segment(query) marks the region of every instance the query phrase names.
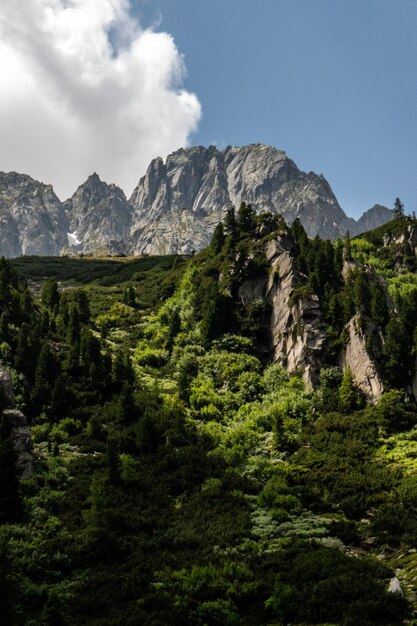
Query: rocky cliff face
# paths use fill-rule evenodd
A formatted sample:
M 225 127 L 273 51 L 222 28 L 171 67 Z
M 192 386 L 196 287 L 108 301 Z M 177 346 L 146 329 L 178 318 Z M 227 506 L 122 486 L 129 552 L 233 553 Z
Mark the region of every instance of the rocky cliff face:
M 302 172 L 284 152 L 271 146 L 253 144 L 241 147 L 229 147 L 220 152 L 215 146 L 181 149 L 168 156 L 165 162 L 159 158 L 153 160 L 128 201 L 120 187 L 101 181 L 97 174 L 91 175 L 63 205 L 50 187 L 28 177 L 14 172 L 0 175 L 0 255 L 11 257 L 25 254 L 58 255 L 72 247 L 76 252 L 149 254 L 186 253 L 204 248 L 209 242 L 214 229 L 230 207 L 239 207 L 242 201 L 249 203 L 259 212 L 269 211 L 282 215 L 290 225 L 298 217 L 309 235 L 332 239 L 349 232 L 353 235 L 386 222 L 392 217 L 392 212 L 377 204 L 356 222 L 343 212 L 329 184 L 322 175 Z
M 32 451 L 32 444 L 31 433 L 25 416 L 19 409 L 8 409 L 3 412 L 11 427 L 11 436 L 16 457 L 16 468 L 21 478 L 26 479 L 30 478 L 33 470 L 34 458 Z
M 12 378 L 8 369 L 2 366 L 0 369 L 0 385 L 3 397 L 7 408 L 3 411 L 3 415 L 10 426 L 10 434 L 16 457 L 16 468 L 21 478 L 26 479 L 30 477 L 32 473 L 34 458 L 32 451 L 32 442 L 30 430 L 26 418 L 22 412 L 15 407 L 15 398 L 13 390 Z
M 381 373 L 377 357 L 382 358 L 382 353 L 378 354 L 379 348 L 382 344 L 382 337 L 376 325 L 370 319 L 361 319 L 361 315 L 357 314 L 347 323 L 347 339 L 346 344 L 340 356 L 339 362 L 342 369 L 350 369 L 352 373 L 354 381 L 364 394 L 368 400 L 374 401 L 379 399 L 384 390 Z M 373 345 L 373 351 L 369 348 Z
M 68 242 L 80 252 L 88 252 L 119 253 L 127 251 L 132 215 L 132 209 L 127 200 L 123 191 L 114 184 L 108 184 L 100 180 L 98 175 L 94 172 L 84 184 L 79 187 L 72 197 L 63 204 L 70 225 L 72 241 Z
M 9 172 L 11 173 L 0 173 L 0 254 L 9 257 L 13 257 L 21 255 L 59 255 L 62 249 L 67 243 L 68 222 L 61 203 L 50 185 L 40 183 L 25 175 Z
M 311 238 L 317 235 L 331 239 L 345 234 L 348 229 L 352 235 L 366 229 L 372 220 L 379 225 L 390 219 L 392 213 L 371 209 L 360 224 L 347 217 L 339 205 L 328 182 L 320 175 L 300 171 L 292 160 L 282 151 L 270 146 L 254 144 L 242 147 L 229 147 L 220 152 L 213 146 L 182 149 L 168 156 L 165 163 L 159 158 L 153 161 L 131 196 L 130 202 L 134 209 L 132 228 L 132 245 L 135 253 L 189 252 L 193 249 L 200 249 L 208 244 L 216 223 L 223 218 L 227 209 L 232 206 L 238 207 L 242 201 L 251 203 L 258 212 L 269 211 L 281 214 L 289 224 L 299 217 Z
M 317 295 L 295 294 L 295 290 L 299 282 L 298 272 L 295 267 L 293 242 L 290 238 L 285 236 L 276 240 L 268 242 L 266 246 L 266 255 L 272 269 L 267 286 L 267 299 L 271 306 L 270 330 L 274 361 L 282 364 L 290 372 L 301 371 L 305 381 L 309 386 L 313 386 L 317 379 L 320 367 L 323 363 L 322 354 L 325 341 L 325 335 L 321 319 L 321 313 Z
M 301 276 L 297 270 L 294 257 L 295 251 L 294 241 L 285 231 L 279 236 L 265 243 L 265 254 L 270 267 L 267 279 L 244 281 L 239 290 L 239 296 L 242 303 L 246 307 L 258 299 L 265 302 L 270 313 L 268 324 L 270 340 L 268 348 L 271 360 L 283 365 L 290 372 L 300 372 L 308 386 L 313 387 L 317 381 L 320 369 L 324 362 L 325 330 L 323 325 L 318 296 L 296 291 L 301 281 Z
M 259 250 L 260 240 L 268 267 L 264 275 L 243 282 L 238 289 L 239 300 L 246 309 L 258 304 L 260 310 L 265 311 L 263 323 L 269 332 L 269 345 L 257 345 L 257 351 L 268 361 L 279 363 L 290 372 L 299 372 L 308 386 L 315 387 L 319 380 L 320 370 L 338 363 L 342 371 L 349 369 L 357 386 L 370 401 L 378 400 L 384 390 L 382 367 L 384 356 L 384 340 L 381 330 L 373 320 L 363 313 L 356 313 L 341 330 L 343 345 L 337 352 L 329 334 L 329 320 L 322 312 L 319 299 L 308 282 L 307 276 L 301 273 L 297 266 L 297 247 L 290 231 L 278 217 L 266 217 L 258 223 L 254 236 L 255 248 Z M 391 314 L 395 314 L 394 305 L 387 292 L 387 286 L 383 278 L 377 275 L 372 269 L 357 262 L 345 260 L 340 277 L 344 283 L 348 283 L 352 275 L 358 275 L 363 272 L 369 285 L 377 284 L 385 293 Z M 413 390 L 417 395 L 417 375 L 413 383 Z

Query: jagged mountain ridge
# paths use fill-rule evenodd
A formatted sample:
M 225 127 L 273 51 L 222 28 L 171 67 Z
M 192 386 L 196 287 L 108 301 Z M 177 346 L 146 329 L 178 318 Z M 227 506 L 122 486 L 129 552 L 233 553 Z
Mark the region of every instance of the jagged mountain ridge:
M 0 173 L 0 255 L 8 257 L 37 254 L 50 255 L 59 255 L 66 244 L 69 225 L 61 202 L 54 192 L 52 186 L 35 181 L 29 176 L 14 172 Z
M 22 174 L 0 174 L 0 213 L 3 226 L 0 242 L 0 254 L 9 257 L 25 254 L 57 255 L 71 251 L 87 253 L 146 254 L 187 253 L 206 247 L 217 223 L 224 218 L 227 209 L 244 201 L 252 204 L 257 212 L 280 213 L 289 224 L 299 217 L 309 235 L 332 239 L 345 234 L 348 230 L 353 235 L 381 225 L 392 218 L 392 211 L 377 204 L 357 221 L 346 216 L 325 178 L 312 172 L 302 172 L 284 151 L 258 143 L 242 147 L 229 147 L 222 151 L 212 146 L 181 149 L 168 156 L 165 162 L 160 158 L 153 159 L 128 201 L 120 187 L 103 182 L 95 172 L 65 202 L 61 202 L 51 187 Z
M 71 198 L 64 202 L 64 209 L 68 218 L 71 229 L 77 235 L 73 237 L 81 243 L 75 245 L 80 252 L 85 252 L 101 250 L 105 252 L 126 252 L 132 218 L 132 208 L 128 202 L 123 191 L 114 184 L 108 184 L 100 180 L 99 176 L 94 172 L 76 191 Z
M 354 235 L 368 228 L 371 218 L 364 215 L 360 223 L 347 216 L 341 208 L 329 184 L 322 175 L 302 172 L 284 152 L 273 147 L 260 144 L 253 144 L 243 147 L 227 147 L 223 152 L 212 146 L 181 149 L 168 156 L 165 163 L 160 158 L 154 159 L 129 200 L 135 210 L 132 227 L 132 239 L 133 251 L 137 254 L 144 253 L 189 252 L 193 249 L 200 249 L 207 245 L 215 225 L 231 206 L 239 206 L 242 201 L 251 203 L 258 212 L 270 211 L 281 214 L 288 224 L 299 218 L 309 235 L 332 239 L 344 235 L 348 230 Z M 382 207 L 371 211 L 372 220 L 380 225 L 392 218 L 392 211 Z
M 393 211 L 379 204 L 375 204 L 375 205 L 365 212 L 359 219 L 356 224 L 358 234 L 364 232 L 377 228 L 387 222 L 391 220 L 393 216 Z

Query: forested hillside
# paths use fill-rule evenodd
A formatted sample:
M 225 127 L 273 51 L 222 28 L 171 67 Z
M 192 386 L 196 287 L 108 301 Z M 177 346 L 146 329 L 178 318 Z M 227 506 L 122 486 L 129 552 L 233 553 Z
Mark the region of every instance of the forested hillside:
M 277 215 L 257 215 L 244 203 L 216 228 L 210 246 L 196 256 L 109 260 L 30 257 L 0 262 L 0 349 L 3 411 L 0 426 L 0 612 L 7 625 L 89 626 L 144 625 L 333 625 L 356 626 L 413 624 L 417 616 L 415 584 L 417 577 L 417 408 L 415 403 L 417 340 L 417 221 L 403 215 L 381 228 L 354 239 L 333 242 L 308 238 L 298 220 L 289 228 Z M 18 437 L 24 415 L 31 427 L 32 451 Z M 27 462 L 22 478 L 22 455 Z

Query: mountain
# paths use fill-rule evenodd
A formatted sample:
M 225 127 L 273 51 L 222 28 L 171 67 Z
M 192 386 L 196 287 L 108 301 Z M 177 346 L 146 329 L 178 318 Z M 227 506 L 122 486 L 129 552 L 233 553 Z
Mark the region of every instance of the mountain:
M 251 203 L 257 212 L 270 212 L 281 215 L 289 225 L 298 217 L 310 237 L 318 236 L 328 239 L 343 237 L 348 230 L 353 235 L 379 226 L 392 218 L 392 210 L 376 204 L 357 221 L 346 216 L 326 179 L 321 175 L 301 171 L 283 151 L 267 145 L 253 144 L 241 147 L 227 147 L 223 152 L 212 146 L 181 149 L 168 156 L 165 162 L 160 158 L 153 159 L 128 201 L 120 187 L 102 181 L 95 172 L 62 204 L 50 185 L 37 182 L 28 176 L 12 172 L 0 174 L 0 217 L 3 228 L 0 237 L 0 255 L 11 257 L 22 255 L 57 255 L 71 251 L 98 254 L 150 254 L 189 253 L 203 248 L 209 243 L 215 227 L 223 218 L 230 207 L 239 207 L 242 202 Z
M 393 210 L 378 204 L 376 204 L 361 216 L 357 222 L 356 227 L 357 228 L 356 232 L 360 233 L 375 229 L 393 219 Z
M 181 149 L 168 156 L 165 163 L 161 158 L 154 159 L 130 198 L 130 203 L 134 209 L 132 228 L 132 246 L 135 254 L 147 253 L 188 252 L 194 249 L 200 249 L 208 244 L 215 225 L 224 217 L 226 210 L 232 206 L 238 207 L 242 201 L 250 203 L 260 212 L 268 211 L 281 214 L 288 224 L 299 218 L 310 237 L 319 236 L 330 239 L 342 236 L 349 230 L 351 234 L 356 234 L 367 228 L 372 219 L 374 225 L 380 225 L 392 218 L 392 211 L 384 207 L 372 208 L 370 217 L 363 216 L 363 224 L 348 217 L 341 208 L 329 184 L 322 175 L 300 171 L 293 161 L 282 151 L 270 146 L 259 144 L 253 144 L 242 147 L 227 147 L 223 152 L 212 146 Z
M 29 176 L 14 172 L 6 173 L 0 173 L 0 255 L 10 257 L 41 254 L 46 255 L 59 255 L 63 247 L 67 245 L 68 221 L 59 198 L 55 194 L 51 185 L 46 185 L 34 180 Z
M 94 172 L 63 205 L 70 225 L 72 236 L 72 243 L 76 245 L 78 250 L 84 252 L 94 252 L 115 253 L 125 252 L 129 236 L 132 217 L 132 209 L 128 202 L 124 193 L 120 188 L 113 184 L 108 184 L 100 180 L 98 175 Z

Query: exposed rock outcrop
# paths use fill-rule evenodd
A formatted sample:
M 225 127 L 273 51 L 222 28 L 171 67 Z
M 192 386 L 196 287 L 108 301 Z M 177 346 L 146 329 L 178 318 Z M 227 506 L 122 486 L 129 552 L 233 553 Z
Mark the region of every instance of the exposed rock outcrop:
M 70 226 L 72 238 L 68 243 L 79 252 L 108 253 L 114 253 L 119 254 L 127 252 L 132 216 L 132 209 L 125 196 L 124 192 L 114 184 L 108 184 L 100 180 L 98 175 L 94 172 L 84 184 L 79 187 L 72 197 L 65 202 L 64 206 Z
M 27 423 L 27 419 L 21 411 L 17 409 L 5 409 L 4 414 L 10 425 L 11 429 L 11 437 L 16 455 L 16 467 L 21 478 L 26 479 L 30 477 L 33 469 L 34 457 L 32 453 L 32 443 L 30 429 Z
M 239 296 L 245 307 L 258 299 L 265 300 L 270 311 L 269 327 L 270 337 L 269 349 L 273 361 L 282 364 L 290 372 L 301 372 L 306 383 L 311 387 L 316 383 L 320 368 L 323 363 L 323 351 L 325 340 L 325 334 L 321 321 L 321 314 L 318 297 L 304 289 L 297 289 L 301 283 L 299 274 L 296 268 L 294 257 L 295 248 L 293 240 L 286 232 L 276 238 L 266 242 L 265 253 L 271 269 L 267 278 L 260 280 L 245 281 L 240 288 Z
M 7 408 L 3 411 L 3 415 L 6 419 L 10 426 L 10 434 L 16 455 L 16 467 L 21 478 L 25 479 L 30 477 L 33 469 L 34 457 L 32 453 L 32 443 L 30 430 L 26 418 L 22 412 L 15 408 L 15 399 L 10 371 L 2 365 L 0 368 L 0 385 L 3 398 Z
M 51 185 L 46 185 L 34 180 L 29 176 L 13 172 L 7 173 L 0 173 L 0 255 L 11 257 L 22 255 L 59 255 L 62 249 L 67 243 L 68 222 L 60 200 L 55 194 Z
M 7 408 L 11 408 L 15 406 L 15 399 L 13 387 L 12 378 L 9 370 L 2 366 L 0 369 L 0 384 L 1 392 Z
M 367 398 L 372 401 L 377 400 L 382 394 L 384 390 L 381 374 L 377 359 L 371 354 L 371 350 L 374 351 L 379 349 L 382 345 L 383 339 L 378 328 L 371 320 L 360 315 L 356 314 L 349 322 L 346 327 L 347 335 L 346 343 L 340 357 L 340 366 L 344 369 L 350 369 L 355 382 Z
M 377 204 L 357 222 L 345 215 L 326 179 L 321 175 L 301 171 L 283 151 L 267 145 L 253 144 L 242 147 L 228 147 L 221 152 L 215 146 L 181 149 L 168 156 L 165 162 L 159 157 L 153 160 L 128 201 L 122 190 L 115 185 L 105 183 L 95 174 L 91 175 L 63 205 L 49 186 L 35 181 L 28 176 L 14 173 L 0 173 L 0 255 L 11 257 L 23 254 L 56 255 L 70 251 L 96 253 L 129 253 L 140 254 L 189 253 L 193 250 L 200 250 L 208 244 L 215 227 L 231 206 L 239 207 L 242 201 L 251 203 L 258 212 L 270 211 L 282 215 L 289 224 L 299 217 L 310 237 L 317 235 L 330 239 L 344 235 L 347 230 L 353 235 L 386 222 L 393 216 L 391 211 Z
M 402 587 L 401 589 L 401 584 L 397 576 L 391 578 L 390 581 L 388 588 L 388 592 L 390 593 L 394 593 L 398 594 L 402 596 L 403 594 Z
M 153 161 L 131 196 L 130 202 L 135 211 L 132 224 L 132 245 L 135 253 L 147 253 L 188 252 L 192 249 L 200 249 L 208 244 L 215 226 L 224 216 L 227 209 L 232 206 L 238 207 L 242 201 L 251 203 L 258 212 L 270 211 L 281 214 L 289 224 L 299 217 L 310 237 L 319 236 L 330 239 L 343 235 L 348 229 L 352 235 L 368 228 L 369 223 L 380 225 L 392 217 L 392 212 L 382 207 L 374 208 L 367 212 L 359 222 L 347 217 L 339 205 L 329 184 L 322 175 L 302 172 L 284 152 L 260 143 L 241 147 L 228 147 L 221 152 L 213 146 L 182 149 L 168 156 L 165 163 L 159 157 Z

